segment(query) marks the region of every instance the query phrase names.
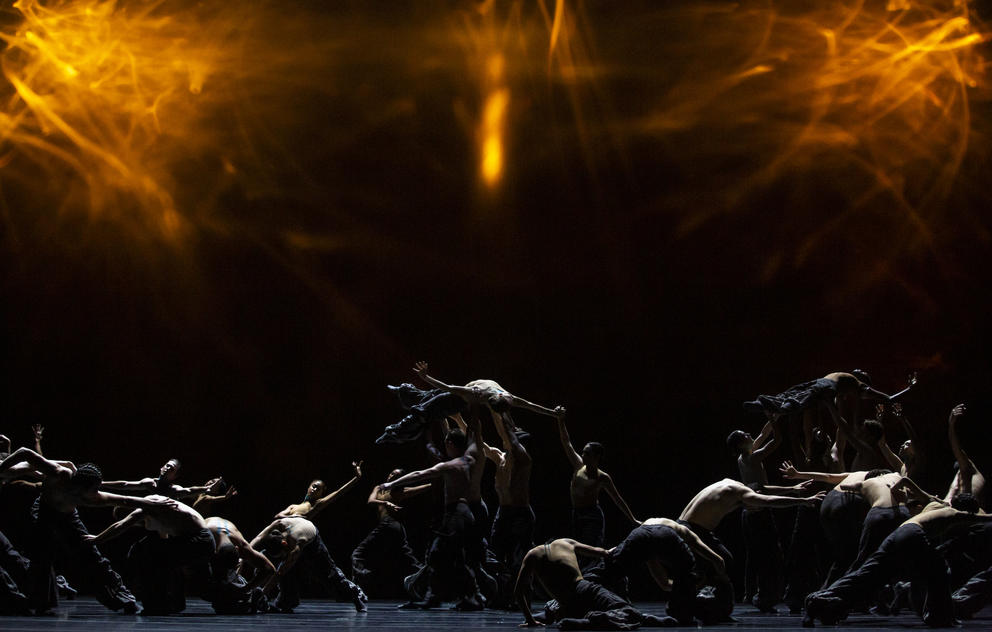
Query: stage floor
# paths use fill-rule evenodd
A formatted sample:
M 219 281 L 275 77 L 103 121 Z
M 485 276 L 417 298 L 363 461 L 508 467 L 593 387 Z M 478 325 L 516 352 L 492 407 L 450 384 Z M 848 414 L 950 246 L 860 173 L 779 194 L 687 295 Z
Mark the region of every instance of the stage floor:
M 453 612 L 444 608 L 429 612 L 396 610 L 397 602 L 371 601 L 368 613 L 357 614 L 351 605 L 323 600 L 306 601 L 292 614 L 271 614 L 251 616 L 219 616 L 214 614 L 207 603 L 192 598 L 185 613 L 172 616 L 131 616 L 110 612 L 93 599 L 82 598 L 61 603 L 54 617 L 0 617 L 0 628 L 5 632 L 26 632 L 42 630 L 92 630 L 97 627 L 103 631 L 128 630 L 178 632 L 184 630 L 302 630 L 350 628 L 354 629 L 403 630 L 407 632 L 437 632 L 441 630 L 513 630 L 522 620 L 521 614 L 499 611 L 486 611 L 474 613 Z M 738 622 L 734 627 L 755 629 L 801 630 L 801 617 L 787 614 L 771 615 L 762 614 L 753 608 L 738 605 L 734 615 Z M 868 615 L 853 616 L 837 628 L 848 631 L 865 630 L 904 630 L 908 628 L 927 629 L 915 614 L 903 614 L 896 617 L 881 618 Z M 975 619 L 964 622 L 963 629 L 992 630 L 992 608 L 986 608 Z M 637 604 L 643 611 L 661 615 L 664 611 L 664 603 Z

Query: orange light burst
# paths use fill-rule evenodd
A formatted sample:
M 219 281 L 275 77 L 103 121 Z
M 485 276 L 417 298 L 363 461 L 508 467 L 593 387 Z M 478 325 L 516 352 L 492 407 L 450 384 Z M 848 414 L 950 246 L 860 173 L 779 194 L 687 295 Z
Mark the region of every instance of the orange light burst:
M 63 209 L 84 210 L 94 217 L 125 217 L 174 240 L 183 233 L 183 221 L 177 212 L 173 193 L 176 164 L 194 154 L 210 135 L 199 102 L 203 91 L 213 88 L 214 74 L 229 65 L 232 51 L 224 33 L 211 32 L 203 23 L 208 16 L 189 7 L 183 20 L 162 11 L 163 2 L 119 4 L 113 0 L 62 0 L 43 4 L 35 0 L 18 0 L 13 6 L 22 18 L 16 26 L 0 34 L 7 46 L 0 58 L 0 68 L 12 91 L 0 115 L 0 144 L 10 160 L 16 155 L 31 160 L 61 193 L 56 197 Z
M 827 174 L 845 190 L 849 202 L 839 215 L 873 204 L 900 209 L 924 239 L 929 239 L 928 217 L 947 197 L 967 151 L 972 125 L 968 91 L 982 81 L 985 64 L 977 46 L 989 38 L 970 13 L 968 2 L 961 0 L 844 0 L 828 3 L 748 1 L 740 4 L 706 4 L 667 16 L 685 24 L 694 41 L 681 43 L 679 64 L 686 70 L 669 85 L 665 95 L 627 132 L 672 140 L 695 135 L 699 142 L 689 152 L 694 158 L 744 162 L 752 166 L 748 173 L 733 172 L 730 179 L 711 182 L 712 190 L 722 192 L 701 211 L 687 213 L 682 227 L 690 230 L 716 214 L 734 209 L 744 196 L 787 175 L 802 178 Z M 823 233 L 817 230 L 804 245 L 809 249 Z

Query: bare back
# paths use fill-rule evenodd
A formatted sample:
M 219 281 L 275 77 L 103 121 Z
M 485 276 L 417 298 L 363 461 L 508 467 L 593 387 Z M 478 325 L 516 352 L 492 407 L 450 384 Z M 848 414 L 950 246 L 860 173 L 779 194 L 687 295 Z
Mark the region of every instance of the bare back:
M 455 466 L 447 469 L 442 473 L 444 484 L 444 500 L 446 505 L 462 500 L 469 500 L 471 488 L 471 467 L 474 461 L 482 459 L 475 459 L 465 456 L 449 460 L 448 464 Z
M 680 519 L 699 526 L 711 531 L 715 529 L 724 517 L 738 507 L 742 505 L 744 496 L 752 492 L 750 488 L 737 481 L 725 478 L 704 488 L 692 499 L 680 515 Z
M 861 494 L 872 508 L 878 507 L 885 508 L 895 507 L 901 503 L 894 497 L 891 491 L 892 486 L 901 481 L 902 475 L 898 473 L 892 473 L 871 478 L 862 482 L 861 489 Z
M 575 585 L 582 577 L 575 551 L 575 541 L 568 539 L 559 539 L 547 544 L 536 546 L 526 555 L 534 565 L 536 576 L 548 592 L 557 597 L 565 597 L 571 593 Z

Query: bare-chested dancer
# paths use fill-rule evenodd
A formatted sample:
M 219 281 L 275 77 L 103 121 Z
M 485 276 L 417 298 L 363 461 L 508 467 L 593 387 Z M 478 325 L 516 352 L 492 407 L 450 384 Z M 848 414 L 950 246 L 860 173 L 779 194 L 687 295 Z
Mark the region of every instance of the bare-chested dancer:
M 131 547 L 128 557 L 137 572 L 136 592 L 142 604 L 144 614 L 151 615 L 173 614 L 183 611 L 186 605 L 183 575 L 183 568 L 202 567 L 210 561 L 215 549 L 215 543 L 205 521 L 197 511 L 183 503 L 164 496 L 152 495 L 146 499 L 157 501 L 156 505 L 136 509 L 97 535 L 88 535 L 83 538 L 93 544 L 99 544 L 117 537 L 133 526 L 142 526 L 153 534 L 146 535 Z
M 749 410 L 774 414 L 791 414 L 801 412 L 821 402 L 832 401 L 851 405 L 853 420 L 857 421 L 857 412 L 860 400 L 892 401 L 907 392 L 909 387 L 891 396 L 872 388 L 870 378 L 865 371 L 855 370 L 849 373 L 843 372 L 834 372 L 815 380 L 796 385 L 777 395 L 760 395 L 756 400 L 745 402 L 744 407 Z M 911 379 L 910 387 L 915 383 L 915 379 Z
M 413 487 L 401 487 L 383 490 L 381 485 L 375 486 L 368 497 L 368 504 L 375 507 L 378 517 L 378 524 L 352 552 L 352 579 L 374 598 L 392 598 L 402 593 L 404 577 L 414 573 L 422 566 L 409 545 L 405 528 L 396 516 L 403 509 L 398 503 L 430 490 L 431 484 L 426 484 Z M 406 473 L 396 468 L 386 477 L 386 482 L 391 482 Z
M 388 491 L 395 487 L 411 486 L 438 479 L 444 482 L 445 511 L 440 529 L 429 549 L 426 563 L 430 568 L 430 586 L 426 598 L 421 602 L 411 602 L 410 606 L 430 608 L 439 606 L 446 587 L 462 597 L 455 607 L 467 610 L 477 610 L 483 608 L 476 596 L 478 589 L 474 576 L 466 565 L 465 546 L 468 533 L 474 523 L 474 519 L 468 500 L 470 495 L 472 467 L 481 458 L 479 446 L 481 442 L 478 417 L 474 414 L 469 414 L 467 435 L 459 429 L 449 431 L 445 438 L 444 449 L 448 459 L 429 468 L 411 472 L 380 485 L 381 491 Z
M 207 482 L 207 489 L 203 492 L 197 495 L 191 506 L 203 515 L 210 515 L 213 511 L 213 506 L 217 503 L 226 501 L 231 499 L 238 495 L 237 489 L 233 485 L 229 485 L 223 478 L 218 478 Z
M 599 547 L 589 546 L 572 539 L 558 539 L 531 549 L 525 556 L 515 585 L 514 594 L 525 619 L 523 627 L 533 627 L 541 625 L 535 618 L 531 610 L 528 596 L 533 579 L 537 578 L 547 593 L 559 602 L 562 620 L 560 624 L 563 629 L 591 628 L 588 615 L 593 612 L 600 613 L 612 623 L 658 627 L 676 623 L 671 617 L 663 619 L 638 612 L 627 601 L 598 584 L 584 579 L 576 555 L 597 559 L 605 558 L 609 552 Z M 602 629 L 603 621 L 597 620 L 599 626 L 593 629 Z
M 598 468 L 603 455 L 603 446 L 597 442 L 589 442 L 584 446 L 581 455 L 575 451 L 570 439 L 565 422 L 566 411 L 559 406 L 556 410 L 560 442 L 573 471 L 570 486 L 570 494 L 572 505 L 572 534 L 575 539 L 593 546 L 599 546 L 603 544 L 605 532 L 605 518 L 598 501 L 601 490 L 605 491 L 625 516 L 636 525 L 641 525 L 617 490 L 610 475 Z
M 262 585 L 277 572 L 275 567 L 267 557 L 253 548 L 233 522 L 219 517 L 210 517 L 205 519 L 206 527 L 213 536 L 214 550 L 210 563 L 210 581 L 206 597 L 217 614 L 251 614 L 267 611 L 267 606 L 264 594 L 258 586 Z M 255 577 L 249 584 L 239 572 L 241 565 L 249 566 L 255 570 Z
M 532 466 L 531 457 L 507 422 L 508 413 L 496 413 L 490 409 L 497 432 L 501 438 L 502 450 L 483 444 L 486 457 L 496 464 L 495 488 L 499 501 L 499 507 L 492 525 L 491 542 L 495 556 L 500 565 L 498 582 L 502 602 L 500 607 L 512 607 L 512 588 L 524 557 L 532 545 L 536 518 L 530 503 L 530 478 Z
M 978 469 L 961 446 L 957 430 L 957 422 L 966 414 L 967 410 L 964 404 L 959 404 L 952 409 L 948 422 L 948 435 L 951 447 L 957 462 L 958 470 L 952 482 L 944 499 L 948 504 L 958 493 L 969 493 L 973 495 L 982 507 L 986 507 L 985 489 L 986 479 Z
M 340 495 L 353 488 L 361 478 L 361 461 L 351 463 L 355 476 L 338 489 L 325 496 L 323 495 L 326 490 L 326 484 L 320 479 L 313 480 L 309 486 L 304 499 L 301 503 L 289 505 L 287 508 L 276 514 L 276 518 L 282 518 L 292 516 L 299 516 L 312 519 L 340 497 Z
M 905 496 L 893 491 L 893 487 L 904 478 L 900 473 L 887 470 L 874 470 L 866 473 L 861 482 L 841 483 L 841 490 L 859 493 L 868 504 L 869 508 L 862 526 L 857 555 L 846 572 L 857 570 L 878 547 L 889 534 L 910 518 L 909 509 L 903 503 Z
M 501 412 L 513 408 L 520 408 L 548 416 L 555 416 L 555 411 L 546 407 L 538 405 L 510 393 L 495 381 L 486 379 L 473 380 L 464 386 L 459 386 L 446 384 L 434 378 L 427 374 L 428 366 L 426 362 L 420 361 L 415 364 L 414 371 L 425 382 L 435 388 L 441 389 L 458 395 L 470 404 L 487 405 L 493 409 Z
M 858 569 L 847 574 L 822 591 L 810 595 L 806 602 L 807 616 L 803 623 L 809 627 L 817 619 L 831 625 L 845 618 L 851 606 L 886 582 L 906 576 L 922 580 L 926 585 L 926 598 L 922 606 L 922 618 L 930 627 L 949 627 L 953 625 L 952 602 L 946 563 L 936 547 L 941 541 L 975 524 L 992 521 L 992 516 L 978 513 L 978 504 L 971 495 L 963 493 L 955 497 L 954 506 L 950 507 L 941 501 L 932 502 L 890 534 L 876 551 Z M 892 488 L 911 490 L 915 487 L 908 478 Z
M 102 483 L 101 490 L 122 493 L 130 495 L 147 494 L 155 494 L 178 500 L 192 502 L 198 495 L 207 491 L 215 478 L 203 486 L 184 487 L 175 483 L 181 468 L 181 462 L 176 458 L 170 458 L 160 469 L 160 475 L 155 478 L 148 477 L 135 481 L 106 481 Z
M 308 519 L 296 515 L 278 518 L 271 523 L 250 542 L 253 548 L 263 550 L 270 560 L 279 561 L 277 573 L 269 579 L 262 590 L 268 594 L 278 585 L 278 595 L 273 608 L 284 613 L 290 613 L 300 602 L 299 592 L 301 575 L 305 572 L 336 596 L 350 599 L 358 612 L 366 612 L 367 596 L 358 586 L 349 580 L 333 561 L 315 525 Z
M 741 517 L 746 550 L 745 569 L 745 599 L 763 612 L 771 612 L 784 596 L 783 568 L 784 562 L 776 520 L 770 509 L 744 507 Z M 755 440 L 746 431 L 736 430 L 727 437 L 727 445 L 737 456 L 737 463 L 742 483 L 759 492 L 793 494 L 803 490 L 803 486 L 783 487 L 769 485 L 764 462 L 774 451 L 780 443 L 780 434 L 775 431 L 776 416 L 769 414 L 769 419 Z
M 704 542 L 724 559 L 729 570 L 734 558 L 713 532 L 724 517 L 739 507 L 754 509 L 769 508 L 769 509 L 803 505 L 814 505 L 822 500 L 826 493 L 822 492 L 808 497 L 792 497 L 762 494 L 739 482 L 731 479 L 723 479 L 704 488 L 690 501 L 679 517 L 679 522 L 691 529 Z M 729 618 L 733 608 L 733 589 L 729 583 L 715 586 L 717 597 L 712 609 L 707 615 L 710 622 Z
M 163 501 L 105 493 L 98 490 L 103 476 L 95 465 L 87 463 L 77 467 L 69 462 L 48 459 L 27 448 L 19 448 L 0 463 L 0 478 L 9 478 L 11 470 L 30 479 L 42 481 L 41 492 L 33 510 L 33 533 L 35 540 L 29 555 L 31 561 L 28 577 L 28 591 L 31 608 L 39 614 L 48 612 L 57 605 L 53 567 L 57 543 L 75 557 L 79 568 L 88 575 L 96 589 L 96 598 L 108 608 L 132 614 L 137 611 L 136 601 L 108 561 L 92 543 L 87 541 L 88 532 L 78 515 L 77 506 L 121 506 L 133 508 L 154 508 Z
M 696 612 L 696 577 L 694 569 L 702 574 L 706 585 L 730 582 L 726 576 L 724 560 L 685 525 L 666 518 L 650 518 L 632 531 L 623 542 L 609 551 L 602 568 L 587 577 L 623 597 L 627 596 L 627 581 L 642 564 L 646 566 L 652 578 L 661 589 L 669 593 L 667 613 L 682 625 L 693 625 Z

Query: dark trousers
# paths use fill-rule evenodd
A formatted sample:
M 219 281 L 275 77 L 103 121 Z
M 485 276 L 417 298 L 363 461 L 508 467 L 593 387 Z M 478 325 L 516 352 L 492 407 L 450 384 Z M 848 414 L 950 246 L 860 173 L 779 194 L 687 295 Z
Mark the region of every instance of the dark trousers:
M 278 609 L 291 610 L 300 604 L 299 590 L 301 581 L 305 575 L 313 578 L 325 589 L 338 598 L 356 599 L 360 593 L 360 588 L 348 579 L 335 563 L 320 536 L 318 534 L 313 541 L 304 546 L 296 563 L 286 574 L 281 577 L 278 584 L 279 592 L 275 604 Z
M 536 519 L 533 509 L 529 505 L 525 507 L 509 506 L 500 506 L 493 521 L 490 541 L 499 566 L 498 587 L 504 603 L 510 603 L 516 578 L 523 559 L 533 545 L 533 537 Z
M 28 572 L 30 564 L 11 544 L 4 534 L 0 531 L 0 614 L 25 614 L 29 607 L 27 598 L 23 591 L 23 587 L 27 586 Z
M 154 533 L 146 535 L 133 545 L 128 554 L 129 563 L 134 570 L 137 581 L 136 591 L 146 614 L 168 614 L 182 612 L 185 608 L 185 585 L 183 571 L 186 567 L 207 565 L 214 552 L 215 546 L 213 537 L 209 530 L 203 529 L 197 533 L 163 538 Z
M 605 530 L 605 517 L 600 506 L 597 504 L 589 507 L 573 508 L 571 520 L 571 532 L 574 539 L 584 544 L 598 547 L 603 545 Z
M 452 594 L 458 597 L 474 597 L 479 590 L 473 573 L 468 569 L 465 549 L 467 536 L 474 525 L 474 516 L 468 504 L 464 501 L 457 501 L 446 506 L 440 529 L 431 544 L 427 556 L 427 565 L 431 568 L 430 587 L 430 594 L 437 597 L 447 594 Z
M 408 543 L 405 528 L 401 523 L 390 516 L 385 516 L 355 549 L 352 554 L 352 566 L 353 580 L 361 586 L 370 596 L 380 598 L 397 597 L 403 594 L 402 582 L 405 576 L 417 571 L 421 565 Z
M 653 615 L 641 613 L 625 600 L 602 586 L 590 581 L 583 579 L 577 582 L 571 594 L 558 596 L 561 607 L 562 618 L 559 622 L 559 628 L 563 630 L 630 630 L 639 627 L 660 627 L 674 622 L 670 619 L 666 621 Z
M 941 626 L 950 624 L 952 620 L 952 604 L 946 563 L 920 526 L 911 523 L 902 525 L 884 540 L 877 551 L 868 558 L 857 570 L 843 576 L 825 590 L 811 594 L 807 601 L 807 612 L 813 617 L 838 620 L 845 617 L 849 608 L 863 599 L 863 595 L 871 594 L 888 582 L 905 576 L 925 586 L 926 594 L 923 606 L 923 619 L 928 625 Z
M 829 586 L 846 572 L 857 557 L 862 527 L 869 508 L 867 502 L 857 493 L 830 490 L 821 504 L 820 515 L 822 528 L 831 549 L 832 563 L 824 583 L 824 587 Z
M 667 613 L 681 624 L 692 624 L 696 591 L 696 578 L 693 571 L 696 562 L 695 557 L 689 547 L 673 529 L 663 525 L 641 525 L 632 530 L 625 540 L 617 545 L 605 562 L 605 575 L 615 578 L 619 574 L 629 577 L 640 565 L 648 561 L 657 561 L 663 566 L 672 582 L 672 587 L 668 598 Z
M 985 606 L 992 602 L 992 566 L 974 576 L 963 586 L 952 595 L 954 612 L 958 616 L 964 618 L 970 618 Z
M 866 515 L 862 528 L 857 555 L 847 572 L 856 570 L 876 551 L 884 540 L 910 517 L 909 510 L 904 506 L 898 506 L 889 508 L 875 507 L 871 508 Z
M 124 585 L 119 574 L 113 570 L 110 563 L 93 544 L 83 539 L 89 533 L 76 512 L 60 513 L 39 501 L 35 503 L 32 513 L 33 523 L 33 541 L 30 552 L 30 567 L 28 575 L 28 588 L 31 607 L 37 611 L 42 612 L 58 606 L 53 565 L 57 555 L 71 555 L 94 589 L 96 598 L 104 605 L 114 611 L 127 607 L 136 608 L 135 599 Z
M 723 579 L 703 588 L 696 596 L 694 610 L 695 616 L 705 624 L 714 624 L 730 620 L 734 605 L 734 589 L 729 579 Z M 689 528 L 709 547 L 724 559 L 727 576 L 731 571 L 733 564 L 733 556 L 719 538 L 709 530 L 684 520 L 677 521 Z M 705 570 L 697 569 L 697 574 L 701 576 L 706 574 Z M 697 558 L 697 567 L 700 563 Z
M 787 584 L 784 600 L 793 612 L 801 609 L 808 594 L 821 588 L 823 582 L 824 570 L 821 565 L 826 558 L 823 554 L 825 541 L 821 526 L 819 508 L 801 505 L 796 508 L 795 520 L 787 554 L 785 568 Z
M 775 517 L 770 509 L 753 509 L 745 508 L 742 512 L 742 525 L 746 548 L 745 569 L 745 594 L 753 597 L 752 602 L 757 608 L 764 609 L 772 608 L 782 600 L 784 591 L 783 584 L 783 557 Z

